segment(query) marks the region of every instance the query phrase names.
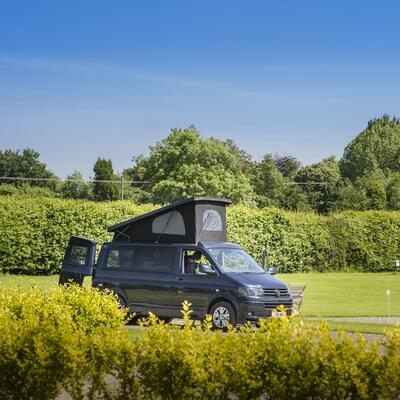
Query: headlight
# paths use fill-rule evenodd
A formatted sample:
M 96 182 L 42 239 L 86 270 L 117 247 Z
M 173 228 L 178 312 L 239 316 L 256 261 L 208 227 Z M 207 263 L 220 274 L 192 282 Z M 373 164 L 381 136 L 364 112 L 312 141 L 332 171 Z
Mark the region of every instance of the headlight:
M 241 297 L 260 297 L 264 295 L 263 290 L 263 289 L 259 287 L 255 287 L 247 286 L 245 287 L 239 287 L 238 291 L 238 295 Z

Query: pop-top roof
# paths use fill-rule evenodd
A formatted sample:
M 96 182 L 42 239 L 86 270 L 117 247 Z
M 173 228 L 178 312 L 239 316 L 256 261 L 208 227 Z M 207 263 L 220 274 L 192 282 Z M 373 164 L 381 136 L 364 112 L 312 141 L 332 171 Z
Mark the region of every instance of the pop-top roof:
M 220 198 L 204 197 L 194 197 L 184 200 L 178 201 L 164 207 L 136 217 L 112 226 L 108 228 L 108 232 L 114 232 L 114 241 L 120 241 L 163 242 L 196 243 L 200 241 L 209 242 L 224 242 L 227 240 L 226 227 L 226 206 L 232 203 L 230 200 Z

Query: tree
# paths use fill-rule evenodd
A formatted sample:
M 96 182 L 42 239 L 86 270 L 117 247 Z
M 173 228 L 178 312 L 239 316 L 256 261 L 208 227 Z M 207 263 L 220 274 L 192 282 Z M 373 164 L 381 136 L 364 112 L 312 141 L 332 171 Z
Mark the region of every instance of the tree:
M 338 164 L 334 156 L 332 156 L 320 162 L 301 168 L 297 173 L 294 179 L 297 184 L 300 185 L 303 192 L 307 194 L 308 201 L 312 208 L 321 213 L 327 213 L 330 209 L 337 198 L 338 192 L 338 187 L 341 181 L 341 176 Z
M 364 191 L 368 200 L 367 203 L 367 209 L 378 210 L 382 210 L 386 209 L 386 193 L 384 184 L 381 180 L 370 178 L 365 177 L 361 177 L 356 180 L 356 187 Z
M 27 183 L 23 183 L 19 185 L 3 183 L 4 184 L 0 184 L 0 196 L 12 196 L 33 198 L 44 197 L 56 198 L 60 197 L 59 193 L 53 190 L 48 187 L 36 186 L 32 186 Z
M 267 206 L 271 206 L 281 207 L 288 210 L 301 211 L 310 210 L 307 196 L 295 182 L 291 178 L 295 166 L 299 165 L 297 161 L 293 163 L 294 158 L 287 156 L 280 157 L 275 155 L 273 158 L 271 154 L 266 154 L 263 158 L 261 162 L 257 164 L 254 171 L 253 186 L 257 196 L 257 204 L 262 207 Z M 285 172 L 288 176 L 284 176 L 282 172 L 277 165 L 277 159 L 279 165 Z
M 286 185 L 285 185 L 282 197 L 281 206 L 285 209 L 295 211 L 310 211 L 311 207 L 308 201 L 307 194 L 303 191 L 299 185 L 295 185 L 293 181 L 287 181 Z
M 256 174 L 254 182 L 255 191 L 258 196 L 258 204 L 261 206 L 267 206 L 271 205 L 279 207 L 283 200 L 283 195 L 285 183 L 285 179 L 281 172 L 278 169 L 271 154 L 266 154 L 257 166 Z
M 358 187 L 348 180 L 339 187 L 338 192 L 337 198 L 334 204 L 333 209 L 336 211 L 351 210 L 355 210 L 360 211 L 368 209 L 369 204 L 366 192 L 363 187 Z
M 226 197 L 238 202 L 252 204 L 254 196 L 249 177 L 245 173 L 248 165 L 245 161 L 245 157 L 230 140 L 226 143 L 215 138 L 203 139 L 195 127 L 191 126 L 186 129 L 173 129 L 168 137 L 150 147 L 150 155 L 146 157 L 140 156 L 133 159 L 134 165 L 129 174 L 139 180 L 152 182 L 146 187 L 151 195 L 151 201 L 159 203 L 166 203 L 188 197 L 197 195 Z
M 150 193 L 145 190 L 148 184 L 144 183 L 138 184 L 131 182 L 140 180 L 137 175 L 135 168 L 128 168 L 123 170 L 121 179 L 125 180 L 124 181 L 124 189 L 123 196 L 124 200 L 129 200 L 137 204 L 146 203 L 151 202 Z
M 83 199 L 89 199 L 91 194 L 90 187 L 83 179 L 82 175 L 79 171 L 75 170 L 72 174 L 68 175 L 65 182 L 63 184 L 61 192 L 64 198 Z
M 275 154 L 273 159 L 275 164 L 277 168 L 281 173 L 284 177 L 293 178 L 296 173 L 300 167 L 300 162 L 294 157 L 290 155 L 284 155 L 282 156 L 278 154 Z
M 56 179 L 49 181 L 44 180 L 42 181 L 38 180 L 26 181 L 32 186 L 48 187 L 54 190 L 57 185 L 57 178 L 51 171 L 46 168 L 46 164 L 39 161 L 40 154 L 36 151 L 27 147 L 21 151 L 16 149 L 15 151 L 8 149 L 9 150 L 0 151 L 0 176 L 5 177 L 16 177 L 41 179 Z M 15 185 L 21 185 L 25 181 L 19 180 L 11 181 L 9 180 L 5 183 L 12 183 Z
M 400 173 L 397 173 L 392 176 L 388 182 L 386 189 L 387 205 L 388 209 L 393 210 L 400 210 Z
M 227 150 L 232 154 L 234 158 L 240 162 L 240 168 L 242 172 L 246 175 L 250 177 L 254 171 L 255 162 L 252 160 L 252 156 L 248 153 L 237 146 L 233 140 L 227 139 L 223 143 Z
M 94 182 L 93 187 L 93 195 L 95 200 L 100 201 L 108 201 L 117 200 L 119 197 L 119 187 L 117 182 L 111 182 L 116 180 L 111 160 L 101 159 L 103 158 L 98 158 L 93 168 L 95 175 L 94 179 L 101 181 L 110 181 L 108 182 Z
M 387 208 L 387 195 L 385 189 L 385 182 L 373 176 L 371 177 L 363 177 L 357 178 L 356 182 L 353 183 L 347 179 L 339 186 L 336 200 L 333 209 L 337 211 L 346 210 L 355 210 L 359 211 L 368 210 L 383 210 Z M 395 180 L 392 190 L 393 201 L 392 206 L 395 207 L 396 195 L 396 191 Z M 390 192 L 390 188 L 388 188 L 388 192 Z
M 400 121 L 396 118 L 391 118 L 387 115 L 384 115 L 380 118 L 374 119 L 368 122 L 367 128 L 362 132 L 345 148 L 343 156 L 340 162 L 340 167 L 343 177 L 348 178 L 354 183 L 358 177 L 368 176 L 373 173 L 383 172 L 386 176 L 391 171 L 400 171 Z

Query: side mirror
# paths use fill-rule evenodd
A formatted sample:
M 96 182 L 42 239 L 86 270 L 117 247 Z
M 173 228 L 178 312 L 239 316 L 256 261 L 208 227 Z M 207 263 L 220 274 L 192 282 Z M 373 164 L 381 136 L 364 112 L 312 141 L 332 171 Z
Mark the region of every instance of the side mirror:
M 275 275 L 277 272 L 276 268 L 272 266 L 268 269 L 268 270 L 267 272 L 271 275 Z
M 199 267 L 199 272 L 203 274 L 212 275 L 216 275 L 216 272 L 209 266 L 205 264 L 200 264 Z

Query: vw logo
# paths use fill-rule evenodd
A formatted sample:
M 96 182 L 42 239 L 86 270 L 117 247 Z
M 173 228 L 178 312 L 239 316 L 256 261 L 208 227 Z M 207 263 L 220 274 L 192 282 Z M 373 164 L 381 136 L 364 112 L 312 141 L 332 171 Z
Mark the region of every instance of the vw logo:
M 275 295 L 276 297 L 280 297 L 281 293 L 279 289 L 276 289 L 275 291 Z

